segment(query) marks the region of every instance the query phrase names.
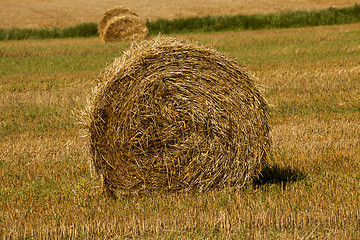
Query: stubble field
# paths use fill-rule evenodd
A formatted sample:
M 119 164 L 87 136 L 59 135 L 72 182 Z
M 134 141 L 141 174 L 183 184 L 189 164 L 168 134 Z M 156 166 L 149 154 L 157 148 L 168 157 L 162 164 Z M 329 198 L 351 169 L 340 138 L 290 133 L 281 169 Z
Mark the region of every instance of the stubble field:
M 144 0 L 140 1 L 128 0 L 109 0 L 105 1 L 101 0 L 39 0 L 2 0 L 0 3 L 0 28 L 8 28 L 17 27 L 21 28 L 68 27 L 87 22 L 98 22 L 104 12 L 108 9 L 118 5 L 129 7 L 137 13 L 144 19 L 151 21 L 157 20 L 158 18 L 169 19 L 185 17 L 230 15 L 241 14 L 259 14 L 276 13 L 300 10 L 304 10 L 309 11 L 313 10 L 326 9 L 330 7 L 339 8 L 352 6 L 356 4 L 360 4 L 359 0 L 292 0 L 288 1 L 280 0 L 273 0 L 269 1 L 259 0 L 184 0 L 180 1 L 174 0 Z
M 294 29 L 191 34 L 181 36 L 208 44 L 241 62 L 256 79 L 270 105 L 272 146 L 269 168 L 265 169 L 260 180 L 242 189 L 216 190 L 204 193 L 170 194 L 158 193 L 148 196 L 113 200 L 102 193 L 100 180 L 92 174 L 79 125 L 79 112 L 83 109 L 86 98 L 100 72 L 125 50 L 131 47 L 129 43 L 102 44 L 98 38 L 80 39 L 9 41 L 0 41 L 0 238 L 8 239 L 360 239 L 360 62 L 360 24 L 349 25 Z M 275 13 L 293 10 L 309 10 L 353 6 L 357 1 L 338 0 L 334 1 L 317 0 L 297 1 L 208 1 L 125 1 L 121 3 L 133 9 L 146 19 L 217 15 Z M 0 3 L 0 28 L 21 27 L 66 27 L 85 22 L 97 22 L 107 8 L 118 5 L 117 1 L 20 0 L 14 1 L 5 0 Z
M 91 174 L 78 123 L 78 111 L 84 107 L 85 99 L 101 70 L 128 48 L 130 44 L 102 44 L 98 38 L 82 39 L 8 41 L 0 42 L 0 235 L 1 239 L 151 239 L 158 238 L 175 239 L 360 239 L 360 123 L 360 24 L 297 29 L 215 33 L 209 34 L 190 34 L 185 37 L 208 44 L 238 60 L 257 78 L 257 82 L 270 104 L 273 145 L 269 168 L 264 171 L 261 181 L 237 190 L 229 189 L 204 193 L 170 194 L 160 193 L 139 198 L 133 197 L 114 201 L 102 193 L 100 180 Z

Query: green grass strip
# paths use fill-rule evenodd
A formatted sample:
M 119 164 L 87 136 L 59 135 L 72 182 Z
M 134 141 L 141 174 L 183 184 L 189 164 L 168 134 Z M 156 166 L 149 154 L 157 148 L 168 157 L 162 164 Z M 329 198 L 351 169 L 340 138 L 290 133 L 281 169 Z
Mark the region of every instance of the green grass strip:
M 331 25 L 344 24 L 348 24 L 360 22 L 360 6 L 357 4 L 351 7 L 341 8 L 330 8 L 325 10 L 315 11 L 298 11 L 278 14 L 256 15 L 215 16 L 199 17 L 185 18 L 169 20 L 161 19 L 151 22 L 146 22 L 150 35 L 182 33 L 201 32 L 209 32 L 237 30 L 273 29 Z M 57 28 L 33 29 L 21 29 L 17 28 L 7 29 L 0 29 L 0 40 L 42 39 L 51 38 L 93 37 L 98 36 L 97 27 L 97 23 L 84 23 L 73 27 L 62 29 Z
M 41 39 L 64 38 L 87 37 L 93 37 L 98 35 L 97 28 L 97 23 L 84 23 L 71 27 L 62 29 L 58 28 L 53 28 L 31 29 L 21 29 L 17 28 L 5 29 L 0 29 L 0 40 L 12 40 L 35 39 Z
M 306 11 L 300 11 L 278 14 L 256 15 L 244 15 L 209 17 L 196 17 L 183 19 L 165 20 L 161 19 L 153 22 L 148 22 L 147 26 L 151 34 L 156 34 L 160 33 L 164 34 L 179 33 L 202 32 L 209 32 L 235 30 L 275 29 L 280 28 L 289 28 L 300 27 L 317 26 L 341 24 L 347 24 L 360 22 L 360 5 L 354 5 L 356 6 L 344 8 L 330 8 L 325 10 L 305 12 Z

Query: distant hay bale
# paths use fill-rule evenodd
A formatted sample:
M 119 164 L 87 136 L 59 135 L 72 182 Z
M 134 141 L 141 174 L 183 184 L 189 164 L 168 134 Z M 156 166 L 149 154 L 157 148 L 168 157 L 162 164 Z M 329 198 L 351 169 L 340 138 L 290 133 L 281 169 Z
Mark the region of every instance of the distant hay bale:
M 147 38 L 149 34 L 148 30 L 145 24 L 138 16 L 132 15 L 125 15 L 121 16 L 118 16 L 111 19 L 107 24 L 103 32 L 102 38 L 105 42 L 126 41 L 136 41 L 143 40 Z
M 137 14 L 128 8 L 122 6 L 118 6 L 107 10 L 103 15 L 98 25 L 98 32 L 101 38 L 102 38 L 104 30 L 109 21 L 113 18 L 118 16 L 131 15 L 138 16 Z
M 94 168 L 103 177 L 104 185 L 113 196 L 144 194 L 155 191 L 205 191 L 213 188 L 240 187 L 258 177 L 260 171 L 265 165 L 270 146 L 267 104 L 247 72 L 237 63 L 212 48 L 188 40 L 168 37 L 159 37 L 149 41 L 145 41 L 127 51 L 110 66 L 102 74 L 83 114 L 83 125 L 87 132 L 89 150 Z

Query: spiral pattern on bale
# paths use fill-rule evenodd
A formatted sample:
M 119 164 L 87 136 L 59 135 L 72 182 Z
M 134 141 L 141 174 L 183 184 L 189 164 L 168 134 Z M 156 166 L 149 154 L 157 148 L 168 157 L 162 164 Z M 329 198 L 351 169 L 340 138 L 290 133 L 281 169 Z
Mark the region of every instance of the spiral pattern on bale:
M 103 37 L 104 31 L 104 30 L 111 19 L 115 17 L 127 15 L 131 15 L 138 16 L 135 12 L 126 7 L 120 6 L 116 6 L 118 7 L 111 8 L 106 11 L 103 15 L 101 19 L 98 24 L 98 32 L 101 38 Z
M 238 63 L 210 47 L 183 39 L 168 37 L 159 37 L 134 46 L 127 51 L 103 72 L 84 112 L 84 126 L 87 131 L 89 150 L 94 169 L 102 176 L 106 189 L 114 196 L 150 193 L 154 191 L 205 191 L 213 188 L 240 187 L 258 177 L 260 171 L 265 165 L 270 146 L 267 104 L 248 73 Z
M 147 38 L 149 34 L 148 29 L 145 24 L 138 16 L 132 15 L 123 15 L 125 16 L 120 16 L 112 18 L 107 24 L 103 32 L 102 39 L 106 42 L 113 42 L 120 41 L 124 42 L 133 41 L 138 41 L 143 40 Z
M 133 11 L 125 7 L 119 6 L 107 10 L 103 15 L 98 25 L 98 31 L 101 39 L 105 42 L 124 42 L 144 40 L 148 38 L 149 34 L 148 28 L 143 20 Z

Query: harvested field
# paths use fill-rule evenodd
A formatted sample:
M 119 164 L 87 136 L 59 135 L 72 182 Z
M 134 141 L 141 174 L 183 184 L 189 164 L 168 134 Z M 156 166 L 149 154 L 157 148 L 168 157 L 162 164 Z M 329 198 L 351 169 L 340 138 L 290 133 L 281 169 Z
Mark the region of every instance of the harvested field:
M 272 143 L 272 150 L 269 156 L 269 167 L 262 171 L 262 177 L 254 183 L 237 190 L 229 189 L 183 193 L 155 193 L 141 197 L 131 197 L 115 200 L 107 197 L 101 190 L 101 180 L 91 175 L 88 155 L 84 153 L 83 137 L 80 131 L 78 111 L 84 108 L 87 94 L 94 85 L 99 73 L 124 51 L 130 48 L 130 43 L 101 43 L 100 38 L 11 41 L 0 41 L 0 235 L 2 239 L 257 239 L 329 239 L 333 240 L 360 239 L 360 158 L 360 78 L 359 58 L 360 23 L 348 25 L 275 30 L 187 34 L 188 38 L 210 45 L 220 52 L 228 54 L 246 67 L 247 71 L 254 74 L 259 84 L 263 86 L 263 94 L 269 103 Z M 0 9 L 2 16 L 8 16 L 0 23 L 23 24 L 38 27 L 44 19 L 56 19 L 45 24 L 49 26 L 88 21 L 89 7 L 100 7 L 112 2 L 95 4 L 91 1 L 68 1 L 66 6 L 50 1 L 15 1 L 3 0 Z M 266 5 L 266 9 L 280 11 L 296 1 L 273 1 L 274 6 Z M 328 5 L 329 1 L 311 1 L 311 7 Z M 85 15 L 72 14 L 80 9 L 78 4 L 82 4 Z M 251 9 L 244 7 L 243 11 L 258 10 L 255 0 Z M 237 1 L 221 1 L 224 7 Z M 301 1 L 302 7 L 307 8 L 310 1 Z M 9 11 L 9 6 L 17 10 L 15 15 Z M 143 6 L 150 7 L 150 2 L 143 1 Z M 346 1 L 330 1 L 334 5 Z M 179 5 L 174 5 L 171 10 L 177 11 Z M 166 7 L 157 6 L 154 12 Z M 113 5 L 104 7 L 100 14 Z M 40 22 L 32 21 L 40 16 Z M 51 5 L 53 12 L 45 7 Z M 36 8 L 32 7 L 34 3 L 39 4 Z M 74 7 L 73 12 L 67 10 Z
M 243 14 L 276 13 L 287 11 L 302 10 L 314 10 L 323 9 L 331 7 L 340 7 L 353 6 L 359 0 L 295 0 L 291 1 L 281 0 L 266 1 L 260 0 L 205 0 L 193 1 L 187 0 L 183 1 L 167 0 L 145 0 L 141 1 L 123 0 L 120 4 L 131 9 L 144 19 L 153 20 L 160 18 L 170 19 L 182 17 L 201 16 L 207 16 Z M 110 8 L 119 5 L 119 1 L 113 0 L 106 1 L 98 0 L 80 0 L 76 1 L 68 0 L 54 0 L 50 1 L 36 0 L 2 0 L 0 3 L 0 28 L 9 28 L 13 27 L 26 28 L 57 27 L 67 27 L 86 22 L 99 22 L 103 13 Z

